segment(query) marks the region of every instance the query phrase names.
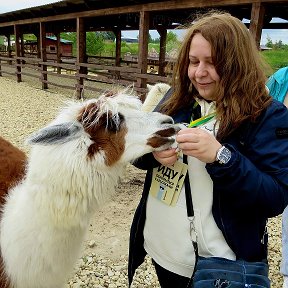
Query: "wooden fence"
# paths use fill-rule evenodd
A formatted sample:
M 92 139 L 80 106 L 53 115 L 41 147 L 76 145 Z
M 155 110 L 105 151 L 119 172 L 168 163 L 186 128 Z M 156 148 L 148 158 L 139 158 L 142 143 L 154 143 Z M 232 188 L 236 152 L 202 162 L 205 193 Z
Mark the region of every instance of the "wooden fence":
M 6 74 L 15 75 L 17 82 L 22 82 L 22 75 L 39 79 L 39 83 L 43 89 L 48 89 L 48 85 L 53 85 L 59 87 L 78 91 L 77 97 L 80 97 L 81 91 L 100 91 L 104 89 L 91 86 L 91 82 L 97 82 L 107 84 L 114 84 L 124 86 L 133 86 L 135 91 L 142 95 L 147 92 L 147 88 L 142 88 L 137 86 L 137 79 L 146 79 L 148 84 L 153 84 L 160 82 L 169 83 L 170 77 L 161 76 L 148 73 L 144 74 L 140 72 L 140 68 L 137 68 L 137 62 L 129 61 L 120 62 L 122 66 L 116 66 L 112 64 L 97 64 L 97 58 L 94 57 L 88 58 L 88 63 L 80 63 L 74 58 L 61 59 L 61 63 L 57 63 L 55 59 L 50 59 L 45 62 L 35 56 L 30 55 L 30 57 L 16 57 L 15 55 L 8 57 L 8 55 L 0 55 L 0 77 Z M 56 75 L 58 80 L 62 78 L 64 81 L 53 81 Z M 65 81 L 65 79 L 69 79 L 73 81 Z

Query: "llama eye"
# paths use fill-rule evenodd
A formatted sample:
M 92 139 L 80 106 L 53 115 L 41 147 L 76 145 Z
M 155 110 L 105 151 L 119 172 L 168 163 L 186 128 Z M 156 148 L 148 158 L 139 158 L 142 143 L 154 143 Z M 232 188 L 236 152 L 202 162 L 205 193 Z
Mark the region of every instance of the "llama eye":
M 107 130 L 110 132 L 118 132 L 119 130 L 119 125 L 116 124 L 118 123 L 115 123 L 114 119 L 110 118 L 109 120 L 108 118 L 107 126 Z
M 118 113 L 111 117 L 109 118 L 107 123 L 107 127 L 108 131 L 116 133 L 116 132 L 120 131 L 120 129 L 121 125 L 124 120 L 124 116 L 120 113 Z

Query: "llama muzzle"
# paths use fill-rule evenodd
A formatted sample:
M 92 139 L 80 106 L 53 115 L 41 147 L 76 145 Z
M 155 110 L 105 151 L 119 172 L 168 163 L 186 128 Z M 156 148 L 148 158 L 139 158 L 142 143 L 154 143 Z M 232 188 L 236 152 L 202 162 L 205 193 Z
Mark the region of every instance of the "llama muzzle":
M 149 139 L 148 138 L 147 144 L 156 150 L 163 150 L 167 149 L 172 146 L 175 142 L 175 136 L 180 129 L 178 125 L 172 124 L 166 124 L 168 125 L 164 125 L 163 129 L 162 129 L 158 131 Z

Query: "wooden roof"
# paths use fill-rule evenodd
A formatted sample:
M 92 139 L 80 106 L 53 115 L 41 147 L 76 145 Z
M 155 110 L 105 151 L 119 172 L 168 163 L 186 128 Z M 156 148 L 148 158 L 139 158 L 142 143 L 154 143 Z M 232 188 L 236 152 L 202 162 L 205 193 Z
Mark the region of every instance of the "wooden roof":
M 47 33 L 53 32 L 61 27 L 61 31 L 76 31 L 76 17 L 85 17 L 85 31 L 112 31 L 116 28 L 122 30 L 139 30 L 139 12 L 144 11 L 151 11 L 150 18 L 149 29 L 158 29 L 164 27 L 167 29 L 172 29 L 182 24 L 193 21 L 193 15 L 198 12 L 207 9 L 215 8 L 227 11 L 240 19 L 250 19 L 251 15 L 251 8 L 253 3 L 260 3 L 265 5 L 265 12 L 263 29 L 288 29 L 288 23 L 270 23 L 271 17 L 278 17 L 288 21 L 288 0 L 283 1 L 269 0 L 264 1 L 250 0 L 219 0 L 215 1 L 189 0 L 174 1 L 146 0 L 65 0 L 54 3 L 0 14 L 0 34 L 14 34 L 14 24 L 21 25 L 23 33 L 33 33 L 38 27 L 39 22 L 50 22 L 47 26 Z

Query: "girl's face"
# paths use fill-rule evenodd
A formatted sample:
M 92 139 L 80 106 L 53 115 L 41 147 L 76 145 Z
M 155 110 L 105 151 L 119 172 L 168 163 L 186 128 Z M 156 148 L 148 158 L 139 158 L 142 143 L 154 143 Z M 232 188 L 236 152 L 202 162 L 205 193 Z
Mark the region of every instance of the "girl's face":
M 189 57 L 188 76 L 194 86 L 202 97 L 206 100 L 215 100 L 215 93 L 217 84 L 219 84 L 220 78 L 216 71 L 215 67 L 212 61 L 211 52 L 211 48 L 210 44 L 202 35 L 198 33 L 192 39 L 190 46 Z

